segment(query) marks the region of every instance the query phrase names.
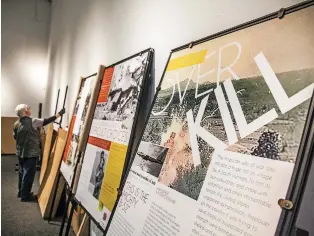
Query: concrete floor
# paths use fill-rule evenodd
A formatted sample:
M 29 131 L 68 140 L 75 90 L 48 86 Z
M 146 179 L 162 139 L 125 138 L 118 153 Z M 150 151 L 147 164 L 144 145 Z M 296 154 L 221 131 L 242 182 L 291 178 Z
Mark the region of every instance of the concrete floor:
M 21 202 L 17 197 L 18 173 L 14 171 L 15 166 L 18 162 L 17 157 L 12 155 L 13 156 L 1 156 L 1 235 L 6 236 L 18 236 L 16 235 L 30 236 L 57 235 L 59 234 L 60 226 L 60 222 L 53 222 L 49 223 L 42 219 L 38 203 L 25 203 Z M 32 191 L 36 194 L 39 187 L 38 177 L 39 179 L 39 172 L 37 172 L 36 177 Z

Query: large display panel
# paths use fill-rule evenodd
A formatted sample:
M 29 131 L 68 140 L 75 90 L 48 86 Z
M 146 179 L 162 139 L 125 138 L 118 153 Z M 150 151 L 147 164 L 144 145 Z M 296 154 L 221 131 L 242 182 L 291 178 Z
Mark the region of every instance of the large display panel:
M 118 191 L 125 166 L 131 153 L 134 133 L 137 122 L 137 116 L 142 96 L 143 89 L 145 88 L 149 75 L 148 71 L 152 61 L 153 50 L 149 49 L 127 59 L 105 68 L 103 78 L 89 135 L 75 197 L 96 222 L 99 223 L 101 228 L 105 229 L 116 201 L 118 195 Z
M 95 98 L 96 100 L 97 94 L 93 93 L 98 84 L 97 75 L 96 74 L 89 77 L 83 78 L 80 81 L 79 89 L 75 103 L 73 112 L 67 136 L 67 140 L 60 169 L 61 172 L 69 186 L 73 185 L 72 184 L 72 180 L 74 176 L 74 171 L 77 164 L 78 152 L 81 151 L 79 147 L 81 143 L 84 136 L 83 132 L 85 128 L 86 120 L 90 111 L 90 105 Z
M 283 211 L 277 201 L 289 197 L 288 190 L 296 163 L 308 157 L 302 155 L 301 141 L 304 136 L 309 108 L 314 86 L 314 8 L 312 3 L 285 10 L 286 14 L 281 20 L 274 14 L 177 49 L 171 53 L 161 84 L 143 135 L 114 214 L 106 235 L 112 236 L 191 235 L 213 236 L 228 235 L 233 236 L 248 235 L 253 236 L 278 235 L 278 222 Z

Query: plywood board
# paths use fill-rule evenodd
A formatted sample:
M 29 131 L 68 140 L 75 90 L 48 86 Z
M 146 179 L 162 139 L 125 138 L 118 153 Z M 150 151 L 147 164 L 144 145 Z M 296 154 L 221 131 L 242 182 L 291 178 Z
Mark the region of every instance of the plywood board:
M 42 159 L 40 174 L 40 178 L 39 179 L 41 185 L 45 173 L 46 172 L 49 156 L 51 152 L 53 142 L 56 137 L 56 132 L 54 132 L 53 125 L 54 124 L 51 124 L 47 125 L 47 132 L 45 140 L 45 142 Z
M 58 173 L 59 173 L 59 168 L 66 140 L 66 136 L 67 132 L 60 128 L 58 132 L 58 136 L 57 137 L 48 162 L 47 169 L 41 184 L 38 196 L 38 200 L 41 212 L 43 218 L 48 218 L 53 196 L 53 194 L 55 191 Z M 55 206 L 57 207 L 60 199 L 62 190 L 60 190 L 60 186 L 62 186 L 62 181 L 61 179 L 59 186 L 56 199 Z M 52 216 L 53 218 L 56 211 L 54 208 Z
M 14 123 L 19 119 L 16 117 L 1 117 L 1 154 L 15 154 L 16 152 L 16 145 L 15 141 L 13 137 L 13 127 Z

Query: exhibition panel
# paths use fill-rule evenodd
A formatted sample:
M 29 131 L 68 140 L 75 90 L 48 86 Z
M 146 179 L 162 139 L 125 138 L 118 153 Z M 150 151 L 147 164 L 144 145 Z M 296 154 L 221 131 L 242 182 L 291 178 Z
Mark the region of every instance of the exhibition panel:
M 77 165 L 78 153 L 81 152 L 85 145 L 84 142 L 84 138 L 87 134 L 84 131 L 86 124 L 86 120 L 90 111 L 90 105 L 97 97 L 98 93 L 95 93 L 95 86 L 97 91 L 99 82 L 97 74 L 85 78 L 81 78 L 77 96 L 75 102 L 71 120 L 67 136 L 67 140 L 63 156 L 60 170 L 66 181 L 69 186 L 72 186 L 72 182 L 76 165 Z
M 101 227 L 105 230 L 118 195 L 118 191 L 123 174 L 131 153 L 136 126 L 138 122 L 138 112 L 143 98 L 142 94 L 148 82 L 150 74 L 149 69 L 152 63 L 153 49 L 148 49 L 144 51 L 106 68 L 105 69 L 95 110 L 84 155 L 75 198 Z
M 261 235 L 286 235 L 282 229 L 291 221 L 279 222 L 293 206 L 292 192 L 299 191 L 296 185 L 302 162 L 306 161 L 308 156 L 304 154 L 304 140 L 312 142 L 313 137 L 307 137 L 309 120 L 312 119 L 314 78 L 314 28 L 312 24 L 314 20 L 314 11 L 313 2 L 307 2 L 281 11 L 181 47 L 172 51 L 161 82 L 143 135 L 127 177 L 123 184 L 123 193 L 116 204 L 116 208 L 106 234 L 111 236 L 146 235 Z M 97 211 L 97 200 L 94 204 L 95 218 L 107 218 L 111 198 L 105 193 L 110 191 L 105 178 L 99 203 L 101 211 Z M 112 164 L 106 161 L 108 147 L 113 148 L 112 142 L 101 142 L 102 148 L 87 148 L 86 155 L 95 160 L 104 159 L 103 163 L 110 169 Z M 83 201 L 83 192 L 89 187 L 90 195 L 96 192 L 91 177 L 96 176 L 97 166 L 91 160 L 85 170 L 85 184 L 80 197 Z M 114 148 L 115 158 L 119 158 L 122 149 L 120 145 Z M 95 135 L 99 126 L 95 120 Z M 94 139 L 90 139 L 90 146 L 94 143 Z M 87 170 L 94 169 L 93 174 Z
M 86 77 L 81 78 L 78 91 L 75 102 L 67 138 L 67 143 L 63 154 L 63 158 L 60 164 L 60 173 L 65 177 L 67 185 L 63 185 L 67 195 L 67 200 L 65 208 L 65 211 L 61 225 L 60 234 L 62 233 L 66 220 L 68 207 L 71 206 L 71 202 L 73 199 L 73 194 L 75 193 L 79 174 L 80 174 L 81 156 L 85 149 L 87 143 L 88 133 L 92 121 L 92 117 L 96 104 L 96 100 L 98 96 L 102 77 L 105 67 L 101 64 L 98 68 L 98 72 Z M 77 220 L 79 220 L 82 211 L 78 210 L 75 215 Z M 61 174 L 57 181 L 57 184 L 60 180 Z M 72 224 L 68 223 L 68 228 Z

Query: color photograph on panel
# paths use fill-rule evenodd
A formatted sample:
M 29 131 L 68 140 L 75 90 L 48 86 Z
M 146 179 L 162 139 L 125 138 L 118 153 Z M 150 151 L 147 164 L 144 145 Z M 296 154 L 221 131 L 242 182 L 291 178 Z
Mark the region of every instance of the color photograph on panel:
M 148 71 L 151 64 L 153 50 L 149 49 L 106 68 L 105 69 L 98 98 L 89 134 L 88 141 L 84 155 L 82 167 L 75 197 L 90 214 L 95 221 L 99 222 L 100 226 L 105 229 L 118 196 L 118 191 L 126 162 L 130 155 L 128 151 L 132 149 L 132 136 L 136 127 L 138 110 L 142 99 L 142 92 L 146 85 L 146 80 L 148 80 Z
M 124 185 L 123 192 L 112 219 L 107 235 L 113 236 L 142 235 L 275 235 L 282 210 L 278 204 L 278 199 L 285 199 L 297 158 L 309 108 L 314 86 L 314 29 L 312 25 L 314 18 L 314 7 L 311 6 L 285 15 L 284 19 L 278 19 L 275 13 L 273 19 L 209 40 L 205 40 L 173 51 L 167 65 L 147 124 L 130 171 Z
M 92 97 L 94 93 L 95 87 L 97 82 L 97 74 L 86 78 L 82 78 L 79 87 L 77 98 L 76 98 L 72 116 L 68 132 L 66 145 L 60 169 L 68 184 L 71 186 L 74 174 L 74 170 L 77 164 L 78 152 L 83 150 L 78 150 L 86 123 L 87 114 L 91 103 L 94 98 Z

